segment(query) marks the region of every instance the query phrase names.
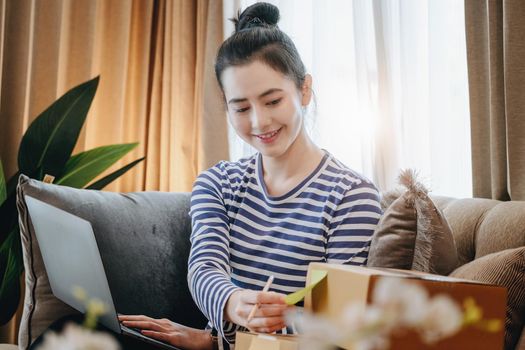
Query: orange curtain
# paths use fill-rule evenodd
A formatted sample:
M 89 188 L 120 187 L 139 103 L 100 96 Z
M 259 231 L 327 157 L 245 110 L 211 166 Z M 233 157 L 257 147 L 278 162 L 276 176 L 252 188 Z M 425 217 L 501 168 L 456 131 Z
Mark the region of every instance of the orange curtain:
M 221 96 L 214 76 L 213 62 L 222 38 L 222 1 L 213 0 L 0 0 L 0 155 L 7 178 L 17 171 L 17 149 L 24 131 L 36 116 L 61 95 L 74 86 L 98 75 L 101 79 L 97 93 L 74 153 L 108 144 L 139 142 L 139 146 L 108 172 L 143 156 L 148 158 L 106 189 L 120 191 L 158 190 L 165 191 L 189 191 L 197 174 L 219 160 L 228 158 L 227 123 Z M 12 325 L 5 340 L 0 337 L 0 342 L 16 343 Z
M 121 162 L 118 167 L 144 155 L 148 159 L 107 189 L 111 190 L 128 191 L 143 190 L 188 191 L 197 174 L 217 161 L 228 158 L 226 117 L 213 72 L 213 59 L 222 40 L 222 1 L 206 0 L 132 0 L 45 0 L 1 0 L 2 5 L 0 131 L 0 156 L 8 176 L 16 172 L 16 151 L 22 135 L 31 121 L 59 96 L 72 87 L 97 75 L 101 76 L 100 84 L 75 152 L 103 145 L 128 142 L 140 142 L 139 146 Z
M 159 5 L 159 13 L 165 15 L 158 19 L 153 47 L 155 61 L 151 63 L 151 103 L 148 110 L 150 123 L 147 129 L 147 154 L 149 164 L 154 164 L 145 171 L 145 189 L 152 189 L 184 191 L 190 190 L 196 175 L 219 160 L 228 158 L 227 124 L 221 97 L 214 73 L 213 64 L 216 53 L 222 40 L 222 1 L 162 1 Z

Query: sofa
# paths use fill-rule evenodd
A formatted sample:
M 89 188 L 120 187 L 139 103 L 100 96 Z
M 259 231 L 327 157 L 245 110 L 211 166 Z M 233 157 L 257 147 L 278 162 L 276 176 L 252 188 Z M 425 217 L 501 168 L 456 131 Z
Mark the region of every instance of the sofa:
M 78 189 L 48 184 L 21 176 L 19 182 L 17 199 L 26 281 L 23 313 L 19 333 L 19 349 L 25 349 L 54 321 L 63 316 L 77 312 L 53 297 L 49 284 L 24 198 L 27 194 L 90 221 L 93 227 L 117 311 L 127 314 L 145 314 L 155 317 L 167 318 L 192 327 L 205 327 L 206 320 L 192 300 L 187 285 L 187 262 L 190 246 L 189 238 L 191 227 L 189 215 L 190 193 L 173 193 L 145 192 L 125 194 Z M 434 202 L 442 210 L 450 225 L 456 242 L 460 264 L 465 264 L 488 254 L 507 249 L 525 246 L 525 202 L 503 202 L 486 199 L 458 199 L 443 197 L 433 197 Z M 523 332 L 517 349 L 525 349 Z

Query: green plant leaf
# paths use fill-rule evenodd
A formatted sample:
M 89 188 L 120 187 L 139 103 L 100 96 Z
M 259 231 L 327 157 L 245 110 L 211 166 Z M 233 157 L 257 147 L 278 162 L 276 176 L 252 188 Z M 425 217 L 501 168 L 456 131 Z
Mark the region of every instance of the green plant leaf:
M 19 170 L 18 172 L 9 179 L 6 184 L 6 193 L 7 197 L 9 197 L 15 193 L 18 183 L 18 181 L 20 174 Z
M 1 160 L 0 161 L 0 246 L 4 242 L 7 237 L 8 229 L 11 224 L 10 220 L 12 215 L 13 210 L 9 210 L 12 209 L 7 205 L 11 202 L 6 201 L 8 197 L 7 196 L 7 189 L 5 177 Z M 4 265 L 3 261 L 0 261 L 0 268 Z M 11 216 L 7 214 L 11 212 Z M 5 237 L 3 236 L 5 232 Z
M 16 226 L 10 233 L 7 238 L 0 247 L 0 310 L 3 310 L 0 314 L 0 326 L 5 325 L 12 318 L 18 307 L 20 300 L 20 276 L 23 270 L 18 226 Z
M 82 188 L 104 171 L 120 159 L 126 154 L 137 146 L 139 143 L 131 143 L 129 144 L 123 144 L 104 146 L 80 153 L 70 158 L 65 167 L 63 176 L 54 183 L 56 184 L 78 188 Z
M 132 162 L 112 173 L 99 180 L 92 184 L 87 187 L 87 189 L 100 190 L 116 179 L 124 174 L 133 167 L 140 162 L 146 158 L 142 157 Z
M 18 153 L 18 164 L 20 172 L 31 176 L 40 168 L 39 178 L 44 174 L 49 174 L 58 177 L 62 174 L 63 168 L 70 157 L 78 138 L 98 86 L 99 76 L 68 91 L 37 117 L 31 124 L 23 136 Z
M 7 238 L 9 233 L 12 227 L 16 225 L 18 221 L 18 216 L 16 206 L 16 188 L 18 180 L 20 173 L 16 173 L 15 175 L 10 178 L 6 185 L 6 198 L 3 202 L 0 202 L 0 246 Z
M 2 162 L 0 159 L 0 205 L 5 201 L 7 197 L 6 182 L 3 169 Z

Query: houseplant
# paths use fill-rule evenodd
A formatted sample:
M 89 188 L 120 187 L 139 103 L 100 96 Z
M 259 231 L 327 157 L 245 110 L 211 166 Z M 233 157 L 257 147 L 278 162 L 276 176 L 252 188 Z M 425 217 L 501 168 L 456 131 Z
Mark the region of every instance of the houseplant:
M 96 182 L 92 182 L 95 178 L 137 146 L 139 143 L 119 144 L 100 147 L 72 155 L 73 150 L 76 144 L 99 83 L 99 76 L 71 89 L 52 104 L 33 121 L 23 136 L 18 151 L 18 171 L 7 181 L 0 161 L 0 311 L 0 325 L 6 324 L 12 317 L 20 301 L 20 292 L 19 281 L 23 268 L 16 203 L 16 187 L 19 175 L 23 174 L 41 181 L 46 174 L 56 177 L 54 183 L 78 188 L 101 189 L 125 173 L 145 158 L 140 158 L 109 174 Z

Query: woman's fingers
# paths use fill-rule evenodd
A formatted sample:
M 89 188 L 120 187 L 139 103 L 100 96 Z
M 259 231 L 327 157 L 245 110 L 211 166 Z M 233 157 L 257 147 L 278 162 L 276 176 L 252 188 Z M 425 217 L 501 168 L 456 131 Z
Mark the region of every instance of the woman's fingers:
M 272 292 L 247 291 L 241 295 L 241 301 L 248 304 L 285 304 L 285 295 L 280 293 Z
M 282 316 L 285 311 L 290 307 L 286 305 L 274 304 L 261 304 L 257 309 L 257 310 L 253 317 L 265 317 L 278 316 Z M 245 305 L 239 308 L 238 313 L 240 317 L 247 318 L 252 310 L 254 305 L 249 304 L 245 304 Z
M 281 324 L 270 328 L 262 328 L 254 329 L 253 331 L 257 333 L 273 333 L 282 329 L 287 326 L 285 324 Z
M 251 319 L 247 324 L 247 327 L 251 329 L 256 329 L 263 328 L 268 329 L 273 328 L 280 325 L 282 325 L 286 322 L 282 316 L 273 316 L 271 317 L 259 317 Z
M 121 322 L 126 326 L 129 327 L 142 329 L 147 330 L 151 330 L 155 331 L 164 332 L 169 331 L 169 329 L 167 329 L 161 324 L 157 322 L 146 320 L 148 321 L 125 321 Z
M 164 319 L 155 319 L 147 316 L 141 315 L 119 315 L 118 317 L 120 322 L 129 327 L 142 328 L 149 328 L 151 329 L 158 328 L 159 325 L 163 330 L 167 330 L 171 323 L 171 321 Z
M 272 326 L 262 327 L 249 327 L 250 330 L 254 332 L 261 333 L 272 333 L 280 330 L 287 326 L 286 325 L 283 321 L 283 323 L 279 323 Z
M 290 309 L 290 306 L 289 306 L 285 304 L 261 304 L 258 308 L 255 314 L 255 317 L 265 317 L 278 316 L 282 316 L 286 310 Z
M 119 322 L 120 321 L 153 321 L 154 319 L 144 315 L 118 315 Z
M 263 332 L 270 333 L 284 327 L 284 319 L 283 314 L 289 307 L 284 301 L 284 295 L 279 293 L 271 292 L 265 292 L 246 290 L 239 294 L 240 298 L 237 306 L 235 312 L 240 321 L 238 324 L 244 325 L 248 328 L 258 332 Z M 249 323 L 247 319 L 251 313 L 255 306 L 256 307 L 256 311 Z

